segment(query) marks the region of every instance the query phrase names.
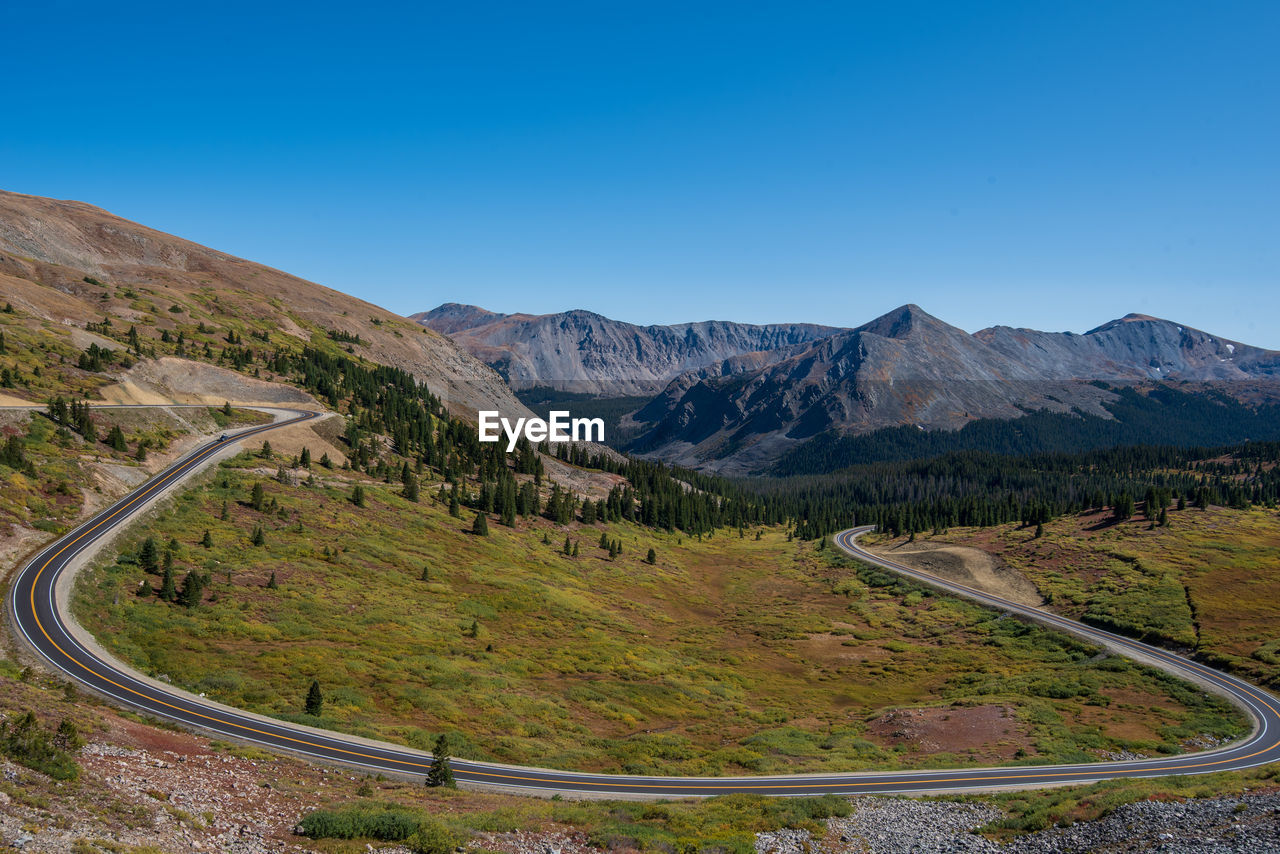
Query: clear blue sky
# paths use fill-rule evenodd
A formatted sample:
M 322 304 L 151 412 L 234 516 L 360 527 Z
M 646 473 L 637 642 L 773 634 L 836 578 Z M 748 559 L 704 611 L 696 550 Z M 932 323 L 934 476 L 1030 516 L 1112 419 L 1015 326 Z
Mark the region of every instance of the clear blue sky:
M 970 331 L 997 323 L 1079 332 L 1130 311 L 1155 314 L 1258 345 L 1280 347 L 1280 2 L 1118 2 L 635 3 L 193 4 L 66 3 L 53 0 L 6 8 L 0 136 L 0 188 L 95 203 L 130 219 L 305 276 L 407 314 L 453 300 L 506 311 L 550 312 L 579 306 L 641 324 L 717 318 L 755 322 L 810 321 L 853 326 L 908 301 Z

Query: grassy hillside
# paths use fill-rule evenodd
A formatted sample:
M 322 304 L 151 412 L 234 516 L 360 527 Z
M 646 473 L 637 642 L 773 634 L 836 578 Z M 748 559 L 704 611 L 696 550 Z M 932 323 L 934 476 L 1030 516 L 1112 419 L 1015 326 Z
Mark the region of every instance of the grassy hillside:
M 1113 750 L 1176 750 L 1189 737 L 1240 732 L 1241 721 L 1220 703 L 1150 671 L 1113 659 L 1092 660 L 1095 651 L 1064 637 L 894 583 L 771 529 L 695 539 L 624 524 L 559 527 L 537 518 L 509 528 L 490 521 L 490 536 L 472 535 L 470 510 L 457 519 L 433 500 L 436 484 L 423 484 L 423 504 L 408 502 L 396 490 L 356 474 L 245 454 L 224 465 L 137 532 L 118 554 L 83 576 L 74 598 L 77 615 L 109 648 L 144 671 L 247 709 L 428 747 L 438 731 L 457 732 L 459 755 L 573 768 L 671 773 L 735 773 L 1099 757 Z M 171 553 L 176 581 L 193 571 L 210 577 L 198 606 L 187 607 L 135 594 L 145 577 L 153 590 L 162 582 L 137 564 L 146 535 Z M 303 696 L 314 678 L 327 696 L 320 720 L 303 715 Z M 934 708 L 908 727 L 887 709 L 923 704 Z M 614 560 L 599 545 L 602 536 L 624 547 Z M 365 495 L 363 508 L 352 503 L 357 482 Z
M 204 409 L 94 410 L 90 417 L 96 438 L 91 442 L 82 435 L 60 427 L 42 413 L 0 412 L 0 446 L 8 451 L 0 456 L 0 547 L 16 534 L 31 530 L 52 534 L 61 533 L 84 516 L 146 479 L 156 470 L 177 440 L 200 433 L 216 433 L 219 429 L 271 420 L 268 415 L 252 410 L 232 409 L 230 416 L 215 408 Z M 114 431 L 119 430 L 119 439 L 112 443 Z
M 266 357 L 279 350 L 296 353 L 303 345 L 361 356 L 374 363 L 397 366 L 424 382 L 457 413 L 473 411 L 480 402 L 518 413 L 523 409 L 495 372 L 458 348 L 445 337 L 356 297 L 133 223 L 92 206 L 0 191 L 0 292 L 25 326 L 63 328 L 77 352 L 88 347 L 90 333 L 128 345 L 130 358 L 172 355 L 219 364 L 252 374 L 269 372 Z M 39 400 L 46 386 L 25 371 L 13 387 L 17 395 Z M 120 364 L 105 371 L 118 376 Z M 74 391 L 83 396 L 84 385 L 74 385 Z
M 1005 526 L 983 529 L 954 529 L 937 536 L 920 535 L 917 542 L 972 545 L 990 552 L 1034 582 L 1054 610 L 1121 632 L 1197 653 L 1200 657 L 1273 689 L 1280 683 L 1280 564 L 1275 558 L 1280 545 L 1280 515 L 1273 509 L 1234 510 L 1215 506 L 1203 509 L 1166 510 L 1167 526 L 1154 525 L 1142 513 L 1118 524 L 1106 513 L 1092 513 L 1061 518 L 1045 524 L 1043 536 L 1036 538 L 1033 527 Z

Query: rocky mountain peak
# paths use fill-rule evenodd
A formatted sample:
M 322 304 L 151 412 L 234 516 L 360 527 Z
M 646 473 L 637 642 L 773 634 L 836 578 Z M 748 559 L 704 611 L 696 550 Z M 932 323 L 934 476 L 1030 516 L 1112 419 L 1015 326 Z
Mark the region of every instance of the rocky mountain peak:
M 438 332 L 448 335 L 507 317 L 508 315 L 496 313 L 474 305 L 447 302 L 430 311 L 409 315 L 411 319 Z
M 968 335 L 964 331 L 949 325 L 926 312 L 916 304 L 908 303 L 892 310 L 859 327 L 854 331 L 871 333 L 886 338 L 901 339 L 924 333 L 939 333 Z

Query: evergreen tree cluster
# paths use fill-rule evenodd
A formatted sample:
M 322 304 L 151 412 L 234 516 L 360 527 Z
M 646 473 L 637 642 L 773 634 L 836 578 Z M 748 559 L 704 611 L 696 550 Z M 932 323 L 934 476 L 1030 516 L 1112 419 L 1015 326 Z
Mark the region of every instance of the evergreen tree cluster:
M 1034 411 L 1016 419 L 979 419 L 958 430 L 924 430 L 912 425 L 880 429 L 864 435 L 846 436 L 831 432 L 818 435 L 782 456 L 771 471 L 776 476 L 822 474 L 865 463 L 916 460 L 966 451 L 1018 456 L 1058 453 L 1073 454 L 1108 448 L 1144 445 L 1202 446 L 1280 440 L 1280 404 L 1246 405 L 1217 390 L 1190 392 L 1163 385 L 1144 390 L 1094 383 L 1116 395 L 1116 399 L 1103 404 L 1113 418 L 1078 412 L 1069 413 Z
M 818 539 L 855 524 L 871 524 L 896 535 L 961 526 L 988 526 L 1017 522 L 1033 526 L 1067 514 L 1111 508 L 1116 518 L 1132 516 L 1139 496 L 1152 503 L 1144 511 L 1153 521 L 1175 499 L 1201 508 L 1212 504 L 1244 509 L 1252 505 L 1273 507 L 1280 503 L 1280 442 L 1253 442 L 1219 449 L 1139 446 L 1080 453 L 1006 456 L 980 452 L 959 452 L 919 461 L 873 463 L 846 468 L 836 475 L 757 481 L 765 521 L 790 524 L 800 539 Z
M 36 477 L 34 465 L 26 456 L 24 443 L 22 439 L 16 435 L 9 435 L 0 446 L 0 464 L 15 470 L 23 472 L 31 477 Z
M 56 397 L 48 402 L 46 411 L 49 417 L 53 422 L 79 433 L 87 442 L 95 442 L 97 438 L 96 429 L 92 418 L 88 401 L 80 400 L 73 398 L 68 402 L 61 397 Z

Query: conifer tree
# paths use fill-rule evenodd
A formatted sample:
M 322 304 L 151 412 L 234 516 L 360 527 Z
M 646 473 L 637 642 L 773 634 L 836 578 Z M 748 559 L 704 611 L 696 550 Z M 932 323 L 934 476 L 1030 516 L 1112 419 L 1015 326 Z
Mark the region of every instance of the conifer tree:
M 151 585 L 149 579 L 144 578 L 144 579 L 136 592 L 139 597 L 146 598 L 154 595 L 154 590 Z
M 202 576 L 191 570 L 185 577 L 177 597 L 177 602 L 188 608 L 194 608 L 200 604 L 202 597 L 204 584 Z
M 265 498 L 264 490 L 260 482 L 255 482 L 251 492 L 250 505 L 254 510 L 261 512 L 264 508 Z
M 154 573 L 159 571 L 159 553 L 157 544 L 153 537 L 147 537 L 141 545 L 138 555 L 138 563 L 143 570 L 150 573 Z
M 477 513 L 472 526 L 471 532 L 476 535 L 483 536 L 488 536 L 489 532 L 487 518 L 487 514 L 482 511 Z
M 432 750 L 432 761 L 425 782 L 428 787 L 456 788 L 456 784 L 450 764 L 450 757 L 448 747 L 448 740 L 446 734 L 442 734 L 437 737 Z
M 350 497 L 351 503 L 358 507 L 364 508 L 366 505 L 365 491 L 362 485 L 356 484 Z
M 572 552 L 572 556 L 575 557 L 579 556 L 579 545 L 578 541 L 575 541 L 573 547 Z
M 656 552 L 654 548 L 649 548 L 646 558 L 646 562 L 651 565 L 656 564 Z
M 278 584 L 275 571 L 273 571 L 270 576 L 269 580 L 267 584 L 267 589 L 271 589 L 273 590 L 278 589 Z
M 598 548 L 603 549 L 610 549 L 610 543 L 606 532 L 602 532 L 599 543 Z
M 258 547 L 265 545 L 265 532 L 261 525 L 254 526 L 251 536 L 251 544 Z
M 177 597 L 177 592 L 172 569 L 168 569 L 164 573 L 162 580 L 162 587 L 159 595 L 160 599 L 169 602 L 175 601 Z
M 299 463 L 300 467 L 307 469 L 310 469 L 312 463 L 309 448 L 304 446 L 300 454 Z
M 429 566 L 424 566 L 422 570 L 421 576 L 421 580 L 425 582 L 430 580 L 430 570 Z
M 205 530 L 200 543 L 205 549 L 209 549 L 213 547 L 213 541 L 209 530 Z
M 1114 503 L 1112 515 L 1115 521 L 1120 522 L 1128 521 L 1132 516 L 1134 512 L 1134 501 L 1132 497 L 1126 493 L 1123 493 L 1116 498 Z
M 572 548 L 570 538 L 566 535 L 563 545 L 562 550 L 563 554 L 567 556 L 571 555 Z
M 317 680 L 313 680 L 310 686 L 305 699 L 304 708 L 305 714 L 316 717 L 320 716 L 322 711 L 324 698 Z

